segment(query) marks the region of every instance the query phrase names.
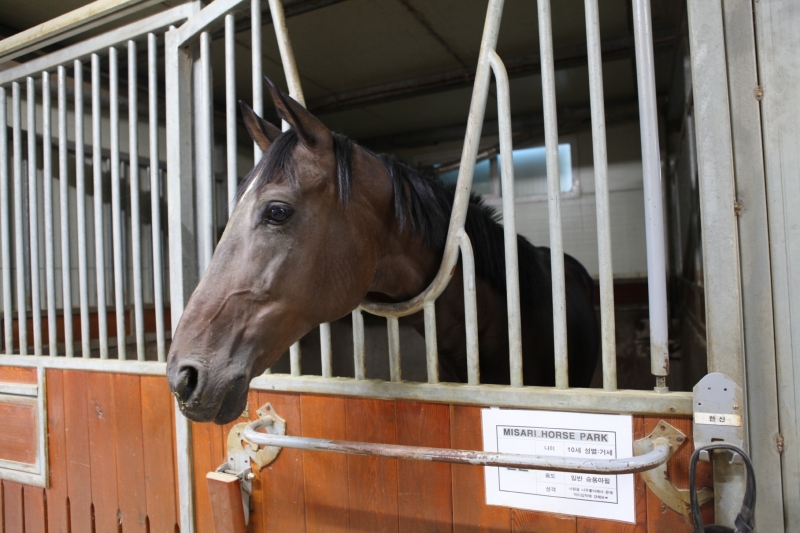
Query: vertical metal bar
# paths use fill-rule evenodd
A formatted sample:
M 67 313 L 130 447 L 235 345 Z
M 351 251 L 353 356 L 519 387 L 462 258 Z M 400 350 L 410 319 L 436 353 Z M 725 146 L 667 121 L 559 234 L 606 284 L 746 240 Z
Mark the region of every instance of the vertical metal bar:
M 156 324 L 157 352 L 158 361 L 162 362 L 166 361 L 164 311 L 164 298 L 162 272 L 161 212 L 158 130 L 158 97 L 157 74 L 157 38 L 151 32 L 148 36 L 148 78 L 150 177 L 151 213 L 152 248 L 155 316 Z
M 195 516 L 194 487 L 193 478 L 194 474 L 193 455 L 193 441 L 192 422 L 182 414 L 175 400 L 174 406 L 175 424 L 176 458 L 180 508 L 179 521 L 181 533 L 195 533 Z
M 666 270 L 660 153 L 659 146 L 651 16 L 649 0 L 633 0 L 634 31 L 640 116 L 640 124 L 645 205 L 645 222 L 648 280 L 650 331 L 651 355 L 651 372 L 656 378 L 656 392 L 667 392 L 666 377 L 669 373 L 667 300 L 666 291 Z
M 424 326 L 425 334 L 426 356 L 428 383 L 439 383 L 438 347 L 437 342 L 436 324 L 435 301 L 429 301 L 424 304 Z
M 116 47 L 109 47 L 110 116 L 111 182 L 111 195 L 112 233 L 114 288 L 118 358 L 123 361 L 127 358 L 126 345 L 125 301 L 122 228 L 121 184 L 119 146 L 119 104 L 118 63 L 117 51 Z
M 253 109 L 259 116 L 263 116 L 262 55 L 261 30 L 261 4 L 260 0 L 251 0 L 251 54 L 252 68 L 253 100 Z M 254 141 L 254 163 L 260 160 L 262 153 L 258 146 Z
M 27 114 L 28 144 L 27 148 L 28 156 L 28 199 L 31 285 L 31 306 L 34 340 L 34 354 L 38 356 L 42 355 L 42 334 L 39 253 L 38 191 L 37 154 L 35 111 L 36 100 L 35 83 L 34 77 L 27 77 Z
M 497 86 L 498 113 L 500 140 L 501 174 L 501 183 L 503 198 L 503 217 L 507 295 L 510 377 L 511 386 L 520 388 L 523 384 L 519 276 L 519 267 L 515 213 L 513 159 L 509 86 L 507 72 L 501 60 L 494 50 L 489 56 L 491 66 L 494 73 Z
M 145 338 L 141 246 L 140 196 L 139 171 L 138 126 L 137 56 L 137 46 L 131 39 L 128 43 L 128 105 L 129 145 L 130 157 L 129 161 L 130 177 L 131 226 L 134 307 L 134 324 L 137 352 L 137 360 L 145 361 Z
M 330 323 L 320 324 L 320 338 L 321 360 L 321 364 L 322 376 L 328 378 L 332 377 L 332 355 L 331 332 Z
M 44 224 L 45 271 L 48 327 L 48 338 L 49 356 L 58 356 L 56 320 L 56 300 L 54 250 L 54 236 L 52 176 L 52 139 L 51 114 L 50 74 L 43 71 L 42 76 L 43 142 L 43 178 Z
M 299 341 L 293 344 L 290 348 L 290 369 L 291 375 L 296 377 L 301 375 L 301 355 L 302 353 Z
M 0 249 L 2 256 L 3 311 L 5 353 L 9 355 L 13 354 L 13 314 L 11 268 L 11 260 L 9 202 L 10 185 L 8 179 L 8 169 L 7 120 L 7 97 L 5 88 L 0 87 Z
M 226 114 L 227 170 L 227 188 L 228 214 L 231 215 L 234 208 L 234 201 L 238 185 L 237 164 L 237 125 L 235 63 L 235 20 L 233 14 L 227 14 L 225 18 L 225 70 Z
M 613 391 L 617 389 L 613 272 L 609 207 L 608 173 L 603 84 L 602 63 L 598 0 L 585 0 L 585 14 L 586 20 L 589 80 L 594 166 L 597 220 L 600 293 L 603 387 L 607 391 Z
M 198 202 L 199 206 L 198 221 L 200 246 L 199 273 L 203 274 L 210 263 L 214 247 L 214 180 L 211 155 L 213 150 L 213 144 L 211 136 L 212 89 L 211 80 L 211 62 L 210 36 L 208 32 L 201 32 L 200 37 L 200 65 L 202 82 L 200 110 L 199 116 L 200 120 L 198 125 L 200 145 L 198 149 L 199 165 L 198 174 Z
M 92 92 L 92 135 L 93 179 L 94 231 L 96 280 L 97 307 L 100 353 L 101 359 L 108 359 L 108 337 L 107 318 L 105 256 L 104 241 L 103 206 L 101 125 L 100 70 L 100 59 L 98 54 L 92 54 L 91 58 Z
M 365 379 L 366 372 L 365 341 L 364 325 L 362 312 L 359 308 L 352 312 L 353 332 L 354 356 L 354 375 L 355 379 L 361 380 Z
M 79 60 L 75 60 L 74 65 L 75 132 L 76 184 L 77 229 L 78 247 L 80 319 L 82 354 L 83 359 L 91 357 L 90 336 L 88 284 L 88 252 L 86 238 L 87 233 L 86 214 L 86 194 L 85 185 L 84 128 L 83 75 L 83 65 Z
M 270 11 L 282 62 L 290 96 L 305 106 L 305 102 L 294 55 L 286 24 L 283 6 L 280 0 L 269 0 Z
M 480 382 L 479 349 L 475 271 L 473 250 L 467 233 L 462 228 L 459 232 L 459 243 L 462 259 L 462 270 L 464 290 L 465 321 L 467 352 L 468 384 L 477 386 Z
M 71 282 L 70 239 L 69 208 L 69 193 L 67 137 L 66 68 L 62 66 L 58 66 L 58 124 L 59 178 L 61 233 L 62 300 L 65 349 L 65 356 L 74 357 L 73 338 L 73 316 Z M 81 139 L 76 139 L 76 146 L 81 143 Z
M 20 87 L 19 82 L 13 82 L 12 87 L 13 164 L 14 196 L 14 222 L 15 236 L 14 249 L 16 260 L 16 283 L 17 305 L 19 337 L 19 355 L 27 355 L 27 318 L 24 252 L 24 228 L 23 215 L 24 211 L 23 202 L 21 116 Z
M 564 259 L 561 224 L 560 187 L 560 176 L 558 160 L 558 138 L 551 15 L 550 0 L 538 0 L 538 14 L 539 28 L 545 135 L 547 176 L 552 285 L 555 360 L 556 376 L 556 388 L 568 388 L 568 358 L 565 289 Z
M 390 379 L 393 383 L 402 381 L 401 364 L 400 337 L 399 336 L 399 323 L 397 317 L 387 317 L 387 327 L 388 345 L 389 357 Z

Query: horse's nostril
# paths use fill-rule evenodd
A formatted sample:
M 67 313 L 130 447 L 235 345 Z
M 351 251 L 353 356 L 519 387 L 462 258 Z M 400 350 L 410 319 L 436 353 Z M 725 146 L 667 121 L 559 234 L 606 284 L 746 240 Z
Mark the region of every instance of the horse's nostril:
M 194 365 L 184 365 L 179 370 L 177 383 L 175 385 L 174 390 L 181 402 L 188 402 L 192 397 L 197 389 L 200 378 L 198 370 Z

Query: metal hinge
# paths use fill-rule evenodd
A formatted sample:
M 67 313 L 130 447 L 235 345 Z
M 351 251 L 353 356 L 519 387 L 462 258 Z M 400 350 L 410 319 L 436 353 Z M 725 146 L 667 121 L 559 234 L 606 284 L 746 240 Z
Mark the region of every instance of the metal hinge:
M 777 450 L 779 454 L 783 454 L 785 445 L 785 441 L 784 438 L 781 433 L 777 433 L 775 437 L 776 445 Z

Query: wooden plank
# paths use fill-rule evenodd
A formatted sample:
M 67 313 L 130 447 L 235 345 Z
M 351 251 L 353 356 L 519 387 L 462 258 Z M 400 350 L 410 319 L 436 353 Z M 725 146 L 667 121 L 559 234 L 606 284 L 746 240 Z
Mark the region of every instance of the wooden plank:
M 486 505 L 486 487 L 483 477 L 483 467 L 470 465 L 452 465 L 453 475 L 453 533 L 480 531 L 511 531 L 511 508 Z M 451 447 L 462 450 L 483 450 L 483 432 L 481 426 L 481 408 L 456 405 L 450 407 Z
M 193 466 L 194 470 L 193 475 L 195 491 L 195 513 L 196 529 L 197 533 L 213 533 L 212 518 L 209 498 L 205 480 L 205 475 L 209 470 L 210 458 L 208 432 L 205 424 L 192 422 L 193 440 Z
M 387 532 L 398 531 L 398 483 L 397 460 L 372 457 L 348 456 L 348 472 L 350 527 L 352 531 L 376 531 Z M 364 399 L 346 399 L 345 403 L 346 415 L 346 439 L 353 441 L 390 444 L 396 444 L 396 430 L 395 403 L 391 401 Z
M 653 430 L 659 421 L 664 420 L 689 436 L 689 442 L 680 448 L 667 464 L 667 474 L 677 488 L 687 489 L 689 484 L 689 460 L 694 449 L 692 436 L 692 422 L 691 418 L 644 417 L 645 435 Z M 693 528 L 689 521 L 673 510 L 668 508 L 648 489 L 647 494 L 647 510 L 648 532 L 693 533 Z M 713 486 L 712 472 L 710 463 L 704 462 L 699 462 L 697 472 L 697 489 Z M 713 503 L 709 502 L 702 509 L 704 523 L 708 524 L 713 523 Z
M 119 498 L 120 522 L 125 533 L 147 533 L 147 499 L 146 494 L 143 435 L 141 385 L 140 376 L 134 375 L 114 374 L 113 378 L 114 390 L 114 402 L 116 409 L 115 438 L 117 466 L 117 478 Z M 171 491 L 169 486 L 158 489 L 164 492 Z
M 4 493 L 3 482 L 4 481 L 0 480 L 0 533 L 5 533 L 6 531 L 4 513 Z
M 3 517 L 5 520 L 6 531 L 10 533 L 14 531 L 25 531 L 25 514 L 23 505 L 22 490 L 22 485 L 8 481 L 3 481 Z
M 304 451 L 285 448 L 280 451 L 277 458 L 257 476 L 256 480 L 260 485 L 260 506 L 254 513 L 261 516 L 254 519 L 257 523 L 261 523 L 262 530 L 253 530 L 272 533 L 291 532 L 303 533 L 306 529 L 305 518 Z M 269 402 L 277 414 L 286 420 L 286 435 L 303 436 L 300 396 L 293 394 L 258 392 L 257 399 L 251 401 L 251 417 L 254 411 Z
M 7 383 L 37 384 L 37 369 L 32 367 L 22 367 L 0 366 L 0 382 Z
M 451 531 L 453 522 L 451 465 L 442 463 L 433 463 L 414 461 L 398 461 L 398 497 L 399 531 L 413 533 L 435 531 Z M 402 445 L 450 448 L 450 411 L 447 405 L 400 401 L 396 401 L 397 443 Z
M 94 516 L 96 533 L 118 533 L 119 509 L 117 454 L 115 443 L 117 436 L 115 432 L 115 420 L 118 416 L 115 408 L 114 375 L 105 373 L 92 372 L 88 374 L 87 407 L 91 470 L 92 502 L 94 506 Z
M 2 421 L 2 431 L 0 431 L 0 459 L 14 461 L 31 465 L 36 464 L 38 445 L 37 422 L 37 400 L 33 398 L 27 398 L 4 396 L 0 400 L 0 421 Z
M 306 530 L 311 533 L 318 532 L 348 532 L 349 528 L 347 456 L 322 452 L 303 451 Z M 300 400 L 302 433 L 305 437 L 342 440 L 346 438 L 345 426 L 346 422 L 345 405 L 343 398 L 315 396 L 302 396 Z
M 537 512 L 518 509 L 512 509 L 512 531 L 515 533 L 575 533 L 577 530 L 577 517 L 551 513 Z
M 647 495 L 645 483 L 639 474 L 634 474 L 634 498 L 636 518 L 635 524 L 579 517 L 577 521 L 577 533 L 647 533 Z M 644 416 L 633 416 L 633 436 L 635 441 L 647 435 L 650 431 L 645 431 Z
M 141 382 L 143 444 L 145 476 L 145 488 L 147 504 L 147 511 L 151 532 L 162 532 L 173 531 L 177 523 L 175 491 L 177 483 L 174 465 L 173 418 L 173 403 L 166 378 L 142 375 Z
M 207 487 L 212 509 L 214 529 L 215 533 L 246 533 L 247 529 L 245 521 L 239 478 L 233 475 L 215 472 L 210 472 L 206 474 Z
M 47 517 L 48 533 L 69 533 L 68 526 L 67 499 L 68 495 L 67 484 L 67 454 L 65 436 L 65 424 L 63 386 L 63 371 L 48 369 L 46 375 L 47 398 L 49 474 L 49 487 L 46 492 L 47 502 Z
M 44 489 L 27 485 L 23 487 L 24 513 L 24 533 L 46 533 L 47 531 L 45 494 Z
M 72 532 L 85 532 L 92 531 L 92 513 L 91 456 L 89 442 L 87 399 L 86 391 L 88 384 L 88 372 L 64 371 L 63 376 L 64 393 L 65 437 L 67 456 L 67 472 L 69 503 L 69 513 Z

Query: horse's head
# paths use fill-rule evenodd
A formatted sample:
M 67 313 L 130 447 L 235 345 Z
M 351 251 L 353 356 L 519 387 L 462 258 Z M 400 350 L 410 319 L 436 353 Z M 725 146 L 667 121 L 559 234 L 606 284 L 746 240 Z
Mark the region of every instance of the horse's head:
M 241 186 L 236 206 L 215 251 L 211 263 L 186 306 L 171 345 L 167 370 L 170 386 L 184 414 L 196 421 L 232 422 L 244 409 L 250 379 L 272 365 L 293 343 L 318 324 L 343 317 L 362 301 L 374 280 L 381 227 L 386 225 L 392 193 L 389 180 L 366 180 L 362 177 L 384 170 L 379 160 L 328 130 L 323 123 L 267 80 L 279 116 L 293 128 L 284 133 L 259 117 L 244 104 L 242 110 L 247 129 L 264 154 Z

